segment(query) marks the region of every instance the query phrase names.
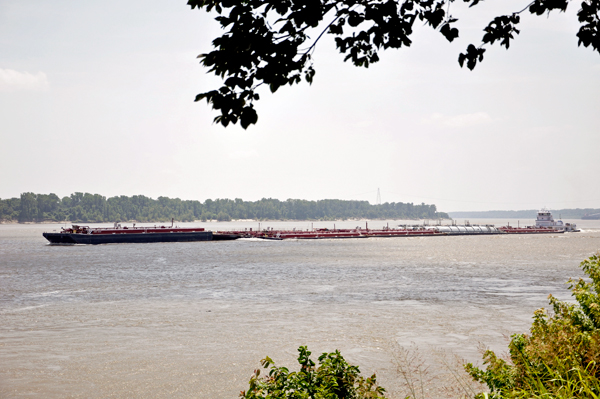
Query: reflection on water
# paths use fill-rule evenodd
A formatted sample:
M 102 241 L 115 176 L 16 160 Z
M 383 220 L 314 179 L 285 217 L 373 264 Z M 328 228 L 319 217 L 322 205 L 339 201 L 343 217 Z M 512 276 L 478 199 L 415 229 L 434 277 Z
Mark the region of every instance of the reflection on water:
M 476 362 L 480 357 L 477 351 L 479 342 L 501 351 L 505 348 L 507 335 L 527 329 L 534 309 L 545 306 L 548 293 L 569 300 L 566 279 L 581 275 L 578 262 L 600 249 L 600 226 L 590 224 L 582 233 L 522 236 L 386 238 L 372 239 L 265 241 L 253 239 L 223 242 L 144 244 L 121 244 L 98 246 L 47 246 L 40 232 L 59 228 L 51 225 L 0 225 L 0 396 L 87 397 L 236 397 L 263 356 L 269 355 L 281 364 L 293 364 L 298 346 L 307 344 L 314 353 L 338 349 L 352 362 L 359 364 L 364 373 L 377 372 L 382 384 L 395 392 L 399 384 L 389 349 L 395 345 L 445 349 Z M 205 223 L 212 230 L 257 227 L 257 223 Z M 310 228 L 310 222 L 268 222 L 261 226 Z M 335 222 L 339 228 L 356 226 L 360 222 Z M 332 227 L 330 222 L 314 223 L 314 227 Z

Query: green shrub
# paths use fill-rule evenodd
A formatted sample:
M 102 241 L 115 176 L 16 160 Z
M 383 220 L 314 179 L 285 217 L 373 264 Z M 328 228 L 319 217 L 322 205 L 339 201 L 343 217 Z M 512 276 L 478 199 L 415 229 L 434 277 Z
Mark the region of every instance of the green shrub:
M 239 397 L 250 399 L 385 399 L 383 388 L 377 385 L 375 374 L 368 378 L 361 377 L 359 367 L 348 364 L 339 351 L 324 353 L 318 358 L 319 366 L 316 367 L 314 362 L 310 358 L 311 353 L 304 345 L 298 349 L 299 353 L 298 362 L 300 366 L 300 370 L 296 372 L 290 372 L 286 367 L 276 367 L 268 356 L 261 361 L 262 366 L 269 370 L 266 376 L 260 377 L 260 369 L 256 370 L 249 382 L 249 387 L 247 391 L 242 391 Z
M 587 282 L 583 279 L 569 280 L 570 288 L 577 303 L 573 304 L 560 301 L 550 294 L 549 301 L 555 312 L 550 317 L 543 308 L 535 311 L 532 326 L 529 334 L 514 334 L 509 345 L 510 361 L 501 360 L 493 351 L 486 351 L 484 355 L 485 372 L 469 363 L 465 365 L 465 370 L 477 381 L 487 384 L 492 393 L 476 395 L 480 398 L 599 398 L 600 391 L 600 257 L 596 254 L 581 263 L 581 267 L 591 282 Z

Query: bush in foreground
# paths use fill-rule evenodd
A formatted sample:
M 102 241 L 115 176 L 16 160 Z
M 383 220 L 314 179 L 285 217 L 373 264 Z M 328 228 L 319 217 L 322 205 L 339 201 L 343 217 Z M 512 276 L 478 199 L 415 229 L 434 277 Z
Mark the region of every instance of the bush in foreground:
M 534 320 L 529 334 L 514 334 L 509 345 L 510 362 L 501 359 L 492 351 L 486 351 L 484 355 L 485 372 L 469 363 L 465 365 L 466 371 L 477 381 L 487 384 L 492 393 L 476 395 L 480 398 L 600 398 L 600 256 L 595 255 L 581 263 L 582 269 L 589 278 L 590 283 L 582 279 L 569 281 L 572 293 L 577 303 L 573 304 L 560 301 L 550 294 L 549 300 L 555 312 L 550 317 L 543 308 L 534 312 Z
M 268 356 L 261 361 L 263 368 L 269 369 L 267 375 L 260 377 L 260 369 L 256 370 L 250 380 L 248 390 L 240 392 L 240 397 L 248 399 L 263 399 L 272 398 L 299 399 L 303 398 L 326 399 L 385 399 L 383 388 L 377 385 L 375 374 L 368 378 L 361 377 L 359 367 L 348 364 L 339 351 L 324 353 L 318 359 L 318 367 L 310 358 L 311 353 L 304 345 L 298 349 L 299 353 L 298 362 L 301 366 L 298 372 L 290 372 L 286 367 L 276 367 Z

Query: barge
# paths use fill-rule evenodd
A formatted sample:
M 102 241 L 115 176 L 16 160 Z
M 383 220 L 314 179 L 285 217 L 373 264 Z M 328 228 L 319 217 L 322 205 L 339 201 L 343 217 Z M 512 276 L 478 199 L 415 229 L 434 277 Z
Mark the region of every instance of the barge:
M 377 237 L 381 238 L 398 237 L 430 237 L 454 235 L 504 234 L 505 233 L 489 225 L 483 226 L 426 226 L 416 225 L 412 226 L 404 225 L 393 228 L 386 226 L 380 229 L 369 229 L 367 223 L 366 228 L 357 227 L 353 229 L 331 229 L 323 228 L 307 230 L 275 230 L 271 229 L 257 230 L 232 231 L 228 233 L 239 235 L 243 238 L 255 238 L 271 240 L 298 239 L 332 239 L 355 238 L 373 238 Z
M 358 227 L 355 229 L 326 229 L 326 228 L 302 231 L 303 230 L 271 230 L 234 232 L 248 238 L 256 238 L 276 240 L 291 239 L 322 239 L 333 238 L 337 239 L 346 238 L 392 237 L 429 236 L 438 236 L 445 235 L 436 229 L 420 227 L 415 228 L 403 229 L 381 228 L 383 229 L 363 229 Z
M 463 225 L 438 225 L 434 226 L 422 225 L 401 225 L 396 228 L 384 227 L 380 229 L 369 229 L 367 223 L 366 228 L 357 227 L 353 229 L 330 229 L 324 228 L 305 230 L 275 230 L 271 229 L 257 230 L 232 231 L 227 233 L 237 235 L 244 238 L 256 238 L 270 240 L 301 239 L 330 239 L 353 238 L 386 237 L 424 237 L 470 235 L 538 234 L 556 234 L 579 231 L 575 224 L 564 223 L 560 220 L 555 221 L 548 210 L 543 209 L 538 212 L 535 226 L 512 226 L 508 225 L 500 227 L 488 224 L 484 225 L 471 224 L 467 222 Z
M 60 232 L 46 233 L 42 235 L 52 244 L 61 244 L 65 245 L 80 244 L 88 244 L 135 243 L 178 242 L 210 241 L 233 240 L 241 237 L 239 235 L 228 233 L 215 233 L 211 231 L 207 231 L 203 228 L 186 228 L 161 226 L 145 227 L 128 227 L 115 223 L 114 227 L 110 228 L 99 228 L 86 226 L 74 225 L 70 228 L 62 228 Z

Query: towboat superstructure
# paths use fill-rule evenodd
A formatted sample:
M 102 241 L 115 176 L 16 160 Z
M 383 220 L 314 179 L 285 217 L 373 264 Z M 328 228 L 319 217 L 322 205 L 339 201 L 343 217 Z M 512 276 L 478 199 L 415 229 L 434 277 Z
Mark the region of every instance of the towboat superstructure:
M 545 208 L 544 208 L 537 212 L 536 227 L 539 228 L 541 227 L 546 228 L 550 228 L 558 231 L 575 232 L 579 231 L 576 226 L 576 224 L 570 223 L 565 223 L 561 220 L 554 220 L 551 212 Z

